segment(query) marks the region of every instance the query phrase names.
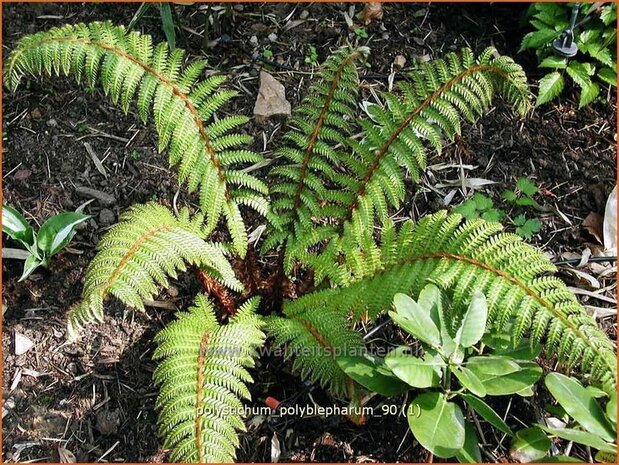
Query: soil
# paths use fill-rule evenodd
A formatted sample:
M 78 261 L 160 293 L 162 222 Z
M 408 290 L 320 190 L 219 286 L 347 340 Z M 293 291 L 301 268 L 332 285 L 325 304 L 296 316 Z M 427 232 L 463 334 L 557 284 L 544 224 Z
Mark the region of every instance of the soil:
M 79 299 L 86 266 L 95 254 L 94 246 L 120 213 L 132 204 L 153 199 L 170 206 L 178 191 L 178 204 L 196 205 L 197 198 L 178 186 L 175 173 L 167 167 L 166 154 L 157 154 L 154 128 L 141 123 L 132 111 L 126 116 L 99 91 L 85 92 L 65 78 L 26 82 L 17 92 L 3 94 L 3 200 L 40 225 L 50 214 L 74 209 L 89 200 L 75 192 L 82 185 L 114 196 L 110 206 L 95 200 L 84 208 L 92 217 L 78 232 L 68 249 L 54 258 L 51 269 L 37 271 L 27 282 L 18 282 L 23 262 L 3 259 L 3 456 L 6 461 L 60 461 L 69 451 L 81 462 L 106 461 L 155 462 L 167 459 L 156 434 L 155 387 L 152 381 L 152 338 L 172 317 L 172 311 L 149 307 L 144 314 L 130 313 L 113 300 L 108 304 L 105 323 L 92 327 L 78 344 L 66 343 L 66 313 Z M 193 58 L 206 55 L 212 68 L 226 72 L 242 95 L 228 111 L 251 116 L 261 67 L 271 72 L 286 86 L 287 98 L 295 107 L 311 78 L 312 66 L 304 61 L 312 44 L 321 62 L 334 48 L 348 41 L 371 46 L 371 78 L 363 80 L 362 93 L 369 100 L 372 90 L 385 90 L 396 54 L 408 60 L 433 58 L 468 45 L 476 52 L 491 44 L 523 65 L 532 83 L 541 76 L 533 55 L 516 53 L 524 30 L 522 5 L 384 4 L 384 19 L 365 26 L 369 38 L 363 38 L 348 28 L 345 18 L 352 4 L 281 4 L 204 5 L 176 6 L 179 45 Z M 529 177 L 542 187 L 539 203 L 553 211 L 532 213 L 542 221 L 542 231 L 530 240 L 553 257 L 580 256 L 588 246 L 595 254 L 601 247 L 581 222 L 591 213 L 604 214 L 605 202 L 616 181 L 616 91 L 608 91 L 609 102 L 600 101 L 578 111 L 576 90 L 568 89 L 560 99 L 521 119 L 500 102 L 474 126 L 466 125 L 461 139 L 430 159 L 428 165 L 449 164 L 448 170 L 431 167 L 399 215 L 416 218 L 440 208 L 449 189 L 435 186 L 459 179 L 459 164 L 472 165 L 466 176 L 494 181 L 483 190 L 513 217 L 517 213 L 500 202 L 501 190 L 512 187 L 519 176 Z M 374 462 L 424 462 L 432 458 L 412 438 L 404 415 L 371 416 L 363 426 L 356 426 L 340 416 L 302 418 L 258 416 L 248 419 L 249 431 L 242 436 L 238 461 L 271 461 L 274 435 L 280 441 L 281 461 Z M 138 4 L 3 4 L 3 47 L 4 57 L 22 35 L 64 24 L 107 19 L 128 25 Z M 340 405 L 319 387 L 305 385 L 281 358 L 271 355 L 258 360 L 250 405 L 261 407 L 268 396 L 300 405 Z M 530 399 L 498 400 L 495 407 L 515 429 L 535 420 L 545 399 L 537 397 L 533 403 Z M 156 299 L 185 308 L 200 286 L 193 273 L 185 274 Z M 281 120 L 258 125 L 252 120 L 246 129 L 255 136 L 255 149 L 269 155 L 283 133 Z M 499 438 L 484 425 L 488 447 L 484 449 L 484 461 L 508 461 L 508 440 Z M 581 269 L 596 277 L 606 296 L 614 296 L 615 273 L 600 265 Z M 153 8 L 136 26 L 159 41 L 165 40 L 157 11 Z M 22 355 L 15 355 L 13 342 L 16 332 L 34 341 L 34 348 Z M 209 28 L 210 49 L 202 50 L 205 12 L 219 17 Z M 587 285 L 562 267 L 562 275 L 571 286 L 587 289 Z M 600 321 L 611 337 L 616 339 L 616 318 L 606 317 Z M 253 51 L 272 50 L 272 63 L 252 59 Z M 602 308 L 609 303 L 580 295 L 582 303 Z M 106 177 L 94 165 L 86 143 L 103 163 Z M 457 188 L 452 206 L 471 193 Z M 389 400 L 400 409 L 405 398 Z M 302 18 L 303 22 L 287 30 L 290 22 Z M 380 412 L 380 398 L 369 402 Z M 3 246 L 17 247 L 3 236 Z M 381 337 L 395 336 L 391 327 Z

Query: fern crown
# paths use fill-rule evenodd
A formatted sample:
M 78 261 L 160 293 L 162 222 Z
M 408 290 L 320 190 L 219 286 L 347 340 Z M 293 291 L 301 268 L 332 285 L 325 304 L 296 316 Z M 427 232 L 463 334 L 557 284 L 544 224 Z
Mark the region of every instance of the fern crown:
M 534 342 L 544 342 L 547 355 L 557 357 L 563 369 L 575 369 L 610 392 L 616 389 L 616 348 L 555 274 L 555 268 L 541 252 L 503 229 L 499 224 L 480 220 L 464 221 L 460 215 L 442 211 L 415 222 L 405 220 L 397 225 L 391 219 L 423 172 L 429 152 L 438 152 L 462 130 L 462 121 L 476 121 L 500 96 L 523 116 L 531 105 L 523 68 L 490 47 L 477 56 L 467 49 L 416 67 L 394 91 L 379 93 L 376 102 L 358 106 L 360 82 L 357 67 L 370 51 L 365 48 L 342 47 L 326 60 L 291 119 L 270 173 L 271 185 L 249 174 L 249 164 L 263 164 L 263 157 L 246 148 L 252 139 L 241 130 L 248 118 L 224 113 L 225 106 L 237 93 L 224 87 L 225 77 L 206 74 L 206 61 L 200 60 L 185 65 L 182 50 L 169 51 L 166 44 L 153 45 L 150 37 L 105 22 L 61 27 L 22 38 L 6 60 L 4 84 L 14 90 L 26 76 L 67 75 L 91 89 L 98 86 L 127 112 L 133 101 L 144 122 L 152 114 L 161 150 L 167 149 L 170 164 L 177 167 L 180 182 L 199 194 L 199 211 L 193 214 L 185 207 L 177 214 L 156 203 L 132 206 L 102 238 L 86 274 L 82 299 L 69 313 L 68 334 L 75 339 L 86 324 L 103 319 L 104 303 L 111 295 L 137 311 L 190 265 L 212 280 L 210 296 L 199 294 L 190 310 L 182 311 L 155 337 L 157 368 L 153 377 L 161 390 L 157 401 L 159 431 L 174 460 L 186 462 L 228 462 L 233 460 L 243 430 L 242 401 L 249 399 L 250 370 L 268 331 L 274 346 L 282 346 L 295 371 L 330 390 L 336 396 L 358 398 L 359 386 L 338 367 L 337 355 L 361 355 L 366 347 L 357 327 L 360 320 L 371 321 L 389 310 L 396 292 L 417 297 L 428 281 L 453 294 L 452 312 L 464 313 L 474 292 L 482 291 L 487 298 L 490 328 L 519 340 L 526 334 Z M 261 249 L 263 262 L 274 249 L 278 259 L 273 275 L 265 279 L 248 249 L 247 229 L 240 211 L 249 206 L 268 220 Z M 208 241 L 223 219 L 232 244 Z M 258 293 L 264 293 L 261 314 L 274 307 L 276 311 L 265 317 L 258 315 Z M 297 283 L 310 280 L 310 293 Z M 228 258 L 236 254 L 234 269 Z

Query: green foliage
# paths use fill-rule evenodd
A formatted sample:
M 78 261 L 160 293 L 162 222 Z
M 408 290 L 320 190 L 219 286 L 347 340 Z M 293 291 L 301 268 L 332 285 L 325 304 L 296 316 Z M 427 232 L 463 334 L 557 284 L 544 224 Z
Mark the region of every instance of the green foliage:
M 580 53 L 574 58 L 568 58 L 555 55 L 551 43 L 568 27 L 571 4 L 563 3 L 540 3 L 532 3 L 528 12 L 529 22 L 535 30 L 526 34 L 521 45 L 521 51 L 529 49 L 535 50 L 541 69 L 553 69 L 540 80 L 537 101 L 538 106 L 553 100 L 563 92 L 566 74 L 580 89 L 579 108 L 586 106 L 597 98 L 600 93 L 600 82 L 616 87 L 617 83 L 616 33 L 616 2 L 611 2 L 605 5 L 590 3 L 582 3 L 579 21 L 586 15 L 590 18 L 574 31 L 574 37 Z
M 566 424 L 564 428 L 556 427 L 540 426 L 548 435 L 592 447 L 603 453 L 615 455 L 617 451 L 616 440 L 617 427 L 616 416 L 616 393 L 611 393 L 604 409 L 594 397 L 590 390 L 586 389 L 578 380 L 558 373 L 549 373 L 545 379 L 545 385 L 565 413 L 559 420 L 563 420 Z M 603 461 L 616 461 L 614 460 L 599 460 Z
M 382 361 L 378 358 L 362 367 L 351 363 L 350 357 L 339 357 L 338 361 L 343 370 L 367 389 L 374 390 L 376 382 L 371 375 L 372 370 L 376 378 L 395 378 L 395 384 L 403 382 L 414 388 L 433 389 L 416 396 L 408 407 L 408 420 L 412 433 L 421 445 L 440 458 L 458 457 L 462 461 L 479 456 L 478 441 L 475 429 L 468 425 L 460 405 L 455 401 L 459 398 L 490 423 L 506 434 L 513 435 L 512 431 L 492 408 L 481 399 L 487 395 L 499 395 L 515 393 L 525 395 L 527 390 L 541 375 L 541 368 L 528 360 L 515 359 L 505 354 L 497 354 L 495 349 L 491 354 L 473 355 L 481 352 L 483 348 L 474 347 L 481 341 L 487 326 L 488 308 L 484 295 L 478 291 L 474 293 L 465 312 L 460 314 L 451 307 L 448 296 L 433 284 L 429 284 L 420 292 L 417 302 L 404 294 L 396 294 L 394 301 L 395 311 L 388 313 L 396 324 L 423 343 L 423 355 L 412 355 L 410 347 L 402 346 L 391 351 Z M 452 381 L 458 381 L 459 387 L 452 386 Z M 383 384 L 377 392 L 384 394 Z
M 216 284 L 205 285 L 223 307 L 224 297 L 233 302 L 244 301 L 243 287 L 265 293 L 277 313 L 266 317 L 264 326 L 300 375 L 358 403 L 363 387 L 392 396 L 419 384 L 434 391 L 416 400 L 427 424 L 436 422 L 432 402 L 446 406 L 439 416 L 451 433 L 442 446 L 441 434 L 414 433 L 439 454 L 454 453 L 461 460 L 480 459 L 474 430 L 459 421 L 464 416 L 447 383 L 460 386 L 458 396 L 484 419 L 505 433 L 512 431 L 482 399 L 483 395 L 531 394 L 531 385 L 539 376 L 539 368 L 530 360 L 539 354 L 521 342 L 545 343 L 546 355 L 556 355 L 563 368 L 578 368 L 609 392 L 616 388 L 616 358 L 612 344 L 561 281 L 551 275 L 556 270 L 543 254 L 493 222 L 442 212 L 395 226 L 389 217 L 403 202 L 411 182 L 418 182 L 429 152 L 438 152 L 461 131 L 461 120 L 472 121 L 486 112 L 499 94 L 523 116 L 531 105 L 523 69 L 490 47 L 477 57 L 468 49 L 419 66 L 394 91 L 380 94 L 378 103 L 364 104 L 364 116 L 359 116 L 357 64 L 368 55 L 368 48 L 340 48 L 320 67 L 307 95 L 293 114 L 281 147 L 276 150 L 271 186 L 249 174 L 243 165 L 262 163 L 262 157 L 245 149 L 251 138 L 242 132 L 246 116 L 218 114 L 236 93 L 220 88 L 225 78 L 215 75 L 199 80 L 207 63 L 199 61 L 183 66 L 183 51 L 162 45 L 152 46 L 150 37 L 105 23 L 61 27 L 23 38 L 7 58 L 4 77 L 5 86 L 13 90 L 26 75 L 71 75 L 91 89 L 98 85 L 127 111 L 133 99 L 143 121 L 153 114 L 161 151 L 168 147 L 170 164 L 178 167 L 180 181 L 191 191 L 200 190 L 200 210 L 192 216 L 185 207 L 178 215 L 155 203 L 131 207 L 99 242 L 97 254 L 87 270 L 82 300 L 69 314 L 69 336 L 73 338 L 86 323 L 103 318 L 104 300 L 111 295 L 137 310 L 189 264 L 197 267 Z M 159 428 L 176 461 L 231 461 L 243 425 L 238 412 L 251 380 L 245 369 L 252 364 L 255 348 L 263 344 L 261 319 L 253 314 L 258 300 L 246 301 L 227 325 L 217 321 L 213 305 L 200 295 L 194 306 L 158 334 L 156 382 L 161 386 Z M 261 250 L 263 256 L 278 248 L 277 267 L 265 286 L 237 280 L 225 254 L 232 250 L 243 259 L 248 241 L 241 206 L 253 208 L 268 219 Z M 389 309 L 398 294 L 393 319 L 427 345 L 424 354 L 414 355 L 400 347 L 383 360 L 369 355 L 355 324 L 362 318 L 370 321 Z M 301 274 L 299 270 L 315 273 L 313 292 L 280 303 L 284 288 Z M 232 244 L 205 242 L 224 218 Z M 489 199 L 476 196 L 475 212 L 491 220 Z M 472 347 L 483 343 L 493 351 L 472 357 Z M 530 187 L 521 182 L 515 196 L 534 196 Z M 423 313 L 444 300 L 444 312 Z M 449 290 L 449 305 L 440 290 Z
M 388 221 L 390 210 L 399 208 L 407 190 L 407 173 L 413 182 L 418 182 L 421 171 L 425 169 L 428 150 L 440 151 L 445 140 L 451 140 L 461 132 L 461 119 L 473 121 L 487 109 L 496 96 L 500 95 L 521 114 L 525 114 L 529 106 L 529 94 L 522 68 L 507 57 L 498 55 L 495 49 L 489 47 L 477 58 L 466 48 L 460 53 L 448 53 L 445 58 L 422 64 L 410 73 L 408 81 L 402 81 L 399 85 L 400 98 L 388 91 L 379 95 L 385 104 L 367 104 L 364 109 L 369 118 L 358 120 L 364 136 L 360 141 L 350 138 L 342 143 L 350 149 L 332 153 L 328 167 L 339 167 L 330 177 L 335 179 L 334 188 L 327 189 L 323 183 L 318 195 L 309 197 L 304 202 L 314 205 L 315 218 L 308 218 L 303 225 L 303 230 L 296 233 L 296 250 L 288 254 L 316 270 L 316 281 L 326 278 L 341 284 L 341 278 L 335 274 L 332 266 L 342 255 L 347 256 L 364 240 L 377 221 L 384 224 Z M 312 253 L 312 246 L 326 244 L 319 255 Z M 291 269 L 293 261 L 288 259 L 287 270 Z
M 237 95 L 236 91 L 219 89 L 226 77 L 213 75 L 200 82 L 199 78 L 206 65 L 205 61 L 196 61 L 183 69 L 184 52 L 178 48 L 170 52 L 166 43 L 153 47 L 151 37 L 137 32 L 128 32 L 121 26 L 97 22 L 89 24 L 68 25 L 27 36 L 20 40 L 7 59 L 4 75 L 4 83 L 11 91 L 17 87 L 25 75 L 70 75 L 90 89 L 100 85 L 106 94 L 126 112 L 135 98 L 140 118 L 145 122 L 152 111 L 159 138 L 159 151 L 168 148 L 170 165 L 178 166 L 179 180 L 187 184 L 189 191 L 200 189 L 200 205 L 207 218 L 208 232 L 213 231 L 221 217 L 225 217 L 237 252 L 243 257 L 247 246 L 247 234 L 239 209 L 242 204 L 266 215 L 267 204 L 264 197 L 268 189 L 264 183 L 240 169 L 235 165 L 260 162 L 262 157 L 243 148 L 252 138 L 236 131 L 249 120 L 245 116 L 214 117 L 221 107 Z
M 519 214 L 514 218 L 513 222 L 516 227 L 516 234 L 526 239 L 530 238 L 541 229 L 541 225 L 540 221 L 536 218 L 531 219 L 527 219 L 524 214 Z
M 312 44 L 308 45 L 308 52 L 304 60 L 305 63 L 313 66 L 317 66 L 318 64 L 318 57 L 316 48 L 312 45 L 310 45 Z
M 257 348 L 264 344 L 263 321 L 254 312 L 260 299 L 254 298 L 244 303 L 227 325 L 218 324 L 213 307 L 205 295 L 199 294 L 194 306 L 185 312 L 179 312 L 176 320 L 159 332 L 155 338 L 157 345 L 153 358 L 159 361 L 153 380 L 161 387 L 156 405 L 159 412 L 159 434 L 165 437 L 164 448 L 172 448 L 171 459 L 178 462 L 223 463 L 233 461 L 239 442 L 237 431 L 246 431 L 242 418 L 243 406 L 241 400 L 251 398 L 246 384 L 251 383 L 253 379 L 245 368 L 253 367 Z
M 135 26 L 144 16 L 152 6 L 156 6 L 158 8 L 160 16 L 162 29 L 166 37 L 167 42 L 171 50 L 174 50 L 176 46 L 176 28 L 174 18 L 173 9 L 172 11 L 173 4 L 164 2 L 159 3 L 143 2 L 137 10 L 127 28 L 128 30 L 132 30 Z
M 476 193 L 469 199 L 468 199 L 452 211 L 460 214 L 465 218 L 470 220 L 475 218 L 480 217 L 488 221 L 501 221 L 505 216 L 505 212 L 500 209 L 494 207 L 494 203 L 492 199 L 480 193 Z
M 87 220 L 90 216 L 75 212 L 65 212 L 52 216 L 45 221 L 37 233 L 21 213 L 7 205 L 2 204 L 2 231 L 25 247 L 28 253 L 25 259 L 24 269 L 19 281 L 23 281 L 40 266 L 48 267 L 51 258 L 69 244 L 75 233 L 77 226 Z
M 274 347 L 285 346 L 285 359 L 294 358 L 293 370 L 298 371 L 302 378 L 317 382 L 322 386 L 327 388 L 337 396 L 344 397 L 354 397 L 354 387 L 351 380 L 339 367 L 336 358 L 340 356 L 361 356 L 365 352 L 362 338 L 359 333 L 351 328 L 344 314 L 337 312 L 319 312 L 311 310 L 302 312 L 285 311 L 285 317 L 270 316 L 266 318 L 269 334 L 274 337 Z
M 369 37 L 368 33 L 365 28 L 362 27 L 358 27 L 354 29 L 354 32 L 357 37 L 361 39 L 368 39 Z
M 510 447 L 510 456 L 520 462 L 543 462 L 551 446 L 551 442 L 541 429 L 537 426 L 534 426 L 518 431 Z
M 98 243 L 98 252 L 87 269 L 81 302 L 70 311 L 68 328 L 71 339 L 77 338 L 78 332 L 86 323 L 103 320 L 103 301 L 111 294 L 130 307 L 144 311 L 143 300 L 152 299 L 157 293 L 159 286 L 168 287 L 168 276 L 176 278 L 178 270 L 185 271 L 185 262 L 201 268 L 230 288 L 238 290 L 242 288 L 224 254 L 222 246 L 204 241 L 206 227 L 203 223 L 203 214 L 196 214 L 192 220 L 187 209 L 183 209 L 177 219 L 166 207 L 153 203 L 135 205 L 120 216 L 119 223 L 113 226 Z
M 318 291 L 287 303 L 285 307 L 288 312 L 351 312 L 357 320 L 364 314 L 372 319 L 387 309 L 396 293 L 405 293 L 415 298 L 428 280 L 442 288 L 453 290 L 453 307 L 460 315 L 465 311 L 467 303 L 476 290 L 483 292 L 488 300 L 488 322 L 498 334 L 510 334 L 517 343 L 527 332 L 535 343 L 545 341 L 544 349 L 548 355 L 556 354 L 565 367 L 579 367 L 611 391 L 616 387 L 616 358 L 613 346 L 606 336 L 559 279 L 550 275 L 556 269 L 540 251 L 522 242 L 518 236 L 502 232 L 502 225 L 479 219 L 463 223 L 461 215 L 440 213 L 424 217 L 418 224 L 404 222 L 397 232 L 392 226 L 383 231 L 382 243 L 361 251 L 367 259 L 362 263 L 341 265 L 339 275 L 348 275 L 349 285 L 342 287 Z

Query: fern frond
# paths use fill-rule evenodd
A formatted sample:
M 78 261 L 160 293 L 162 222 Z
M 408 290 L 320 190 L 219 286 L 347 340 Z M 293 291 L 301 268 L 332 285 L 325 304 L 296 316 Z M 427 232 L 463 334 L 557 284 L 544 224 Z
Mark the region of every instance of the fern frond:
M 178 219 L 165 207 L 155 203 L 149 203 L 144 205 L 135 205 L 120 216 L 119 222 L 108 231 L 97 245 L 98 253 L 88 267 L 81 301 L 69 314 L 68 329 L 69 337 L 75 340 L 79 331 L 86 323 L 103 320 L 103 307 L 105 298 L 111 294 L 130 307 L 144 311 L 143 301 L 154 297 L 158 291 L 158 286 L 168 287 L 168 276 L 176 278 L 177 270 L 185 271 L 185 262 L 200 267 L 227 286 L 240 291 L 242 286 L 236 277 L 220 245 L 204 242 L 205 232 L 201 213 L 190 220 L 188 210 L 184 209 Z
M 340 225 L 351 220 L 355 230 L 361 232 L 373 226 L 375 217 L 384 222 L 388 217 L 388 207 L 398 208 L 405 195 L 403 170 L 408 171 L 413 181 L 418 182 L 420 172 L 425 170 L 428 146 L 440 153 L 444 139 L 450 140 L 461 131 L 460 120 L 465 119 L 473 121 L 487 110 L 496 94 L 500 95 L 522 115 L 529 109 L 530 96 L 523 70 L 510 57 L 499 56 L 494 48 L 487 48 L 476 60 L 470 50 L 464 48 L 460 54 L 450 53 L 445 58 L 423 64 L 410 75 L 411 83 L 404 81 L 400 86 L 403 96 L 401 100 L 389 93 L 382 94 L 386 106 L 371 104 L 366 108 L 371 120 L 362 123 L 366 136 L 360 141 L 351 141 L 351 146 L 360 162 L 353 178 L 358 180 L 353 192 L 353 201 L 347 205 Z
M 145 122 L 152 112 L 159 139 L 159 150 L 168 149 L 170 166 L 178 166 L 180 183 L 186 183 L 190 192 L 199 189 L 201 209 L 207 214 L 208 231 L 212 231 L 222 216 L 228 221 L 229 229 L 236 231 L 233 237 L 235 250 L 243 257 L 248 243 L 245 227 L 238 211 L 239 186 L 243 187 L 243 204 L 252 207 L 262 204 L 267 188 L 264 183 L 238 169 L 235 165 L 261 159 L 257 154 L 241 149 L 251 140 L 250 136 L 237 132 L 248 120 L 243 115 L 214 119 L 212 115 L 237 95 L 235 91 L 219 89 L 225 80 L 224 76 L 211 76 L 202 81 L 198 81 L 206 65 L 206 61 L 197 61 L 183 69 L 184 52 L 179 49 L 169 52 L 166 42 L 153 47 L 151 37 L 137 32 L 127 32 L 123 26 L 115 26 L 108 22 L 87 24 L 69 25 L 23 37 L 8 57 L 4 73 L 4 82 L 11 91 L 17 87 L 25 75 L 69 75 L 92 89 L 99 83 L 106 94 L 126 112 L 135 98 L 140 118 Z
M 298 371 L 302 378 L 316 382 L 330 390 L 334 395 L 344 397 L 352 397 L 354 384 L 352 379 L 343 372 L 336 361 L 337 356 L 354 355 L 358 356 L 362 355 L 365 349 L 359 332 L 351 328 L 351 324 L 344 313 L 335 311 L 327 311 L 306 310 L 297 312 L 286 312 L 286 317 L 269 316 L 265 319 L 269 334 L 274 337 L 274 347 L 285 346 L 284 359 L 293 358 L 293 370 Z
M 340 215 L 339 199 L 330 194 L 345 187 L 346 181 L 340 170 L 354 162 L 348 151 L 342 148 L 353 132 L 359 84 L 356 62 L 369 52 L 365 47 L 353 50 L 348 47 L 343 47 L 330 56 L 320 69 L 317 77 L 310 86 L 308 94 L 294 111 L 289 123 L 291 128 L 282 138 L 288 145 L 276 151 L 276 155 L 286 161 L 269 172 L 276 179 L 272 188 L 273 198 L 273 212 L 279 219 L 279 231 L 272 229 L 269 240 L 264 247 L 268 249 L 286 242 L 288 252 L 294 242 L 291 238 L 300 239 L 309 229 L 330 227 L 319 225 L 323 219 Z
M 205 295 L 201 294 L 196 297 L 195 305 L 186 312 L 177 313 L 178 319 L 159 332 L 154 339 L 158 346 L 152 359 L 160 361 L 154 375 L 154 380 L 161 387 L 156 406 L 159 411 L 158 427 L 160 435 L 165 438 L 164 448 L 172 448 L 170 460 L 178 462 L 228 463 L 233 461 L 239 442 L 237 431 L 244 431 L 242 399 L 250 399 L 250 393 L 246 385 L 254 381 L 246 369 L 253 366 L 257 348 L 264 343 L 263 322 L 255 313 L 259 299 L 255 298 L 246 302 L 227 325 L 218 325 L 212 306 Z
M 357 317 L 367 313 L 372 319 L 389 308 L 394 295 L 400 291 L 416 297 L 426 282 L 430 281 L 453 292 L 453 308 L 463 312 L 473 292 L 480 289 L 486 296 L 489 309 L 489 323 L 499 331 L 505 330 L 509 322 L 514 324 L 514 340 L 518 340 L 527 332 L 534 343 L 546 339 L 545 347 L 548 354 L 555 354 L 569 368 L 578 366 L 607 389 L 615 390 L 617 374 L 615 347 L 560 279 L 551 275 L 557 270 L 540 251 L 525 243 L 515 234 L 504 233 L 500 224 L 479 219 L 463 223 L 460 214 L 447 215 L 444 211 L 426 217 L 417 224 L 406 222 L 398 232 L 388 227 L 380 247 L 375 245 L 369 255 L 381 254 L 379 259 L 366 267 L 360 266 L 361 276 L 346 288 L 318 291 L 288 303 L 286 313 L 350 311 Z

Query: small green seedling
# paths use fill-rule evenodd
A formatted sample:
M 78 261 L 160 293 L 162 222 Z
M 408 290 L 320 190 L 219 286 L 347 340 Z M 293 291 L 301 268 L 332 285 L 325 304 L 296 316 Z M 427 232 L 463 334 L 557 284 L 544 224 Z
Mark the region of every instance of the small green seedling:
M 357 37 L 361 39 L 367 39 L 369 36 L 365 28 L 361 27 L 354 29 L 354 32 Z
M 530 206 L 536 208 L 540 208 L 539 203 L 533 198 L 538 191 L 538 187 L 530 180 L 526 178 L 519 178 L 516 183 L 516 186 L 514 190 L 507 190 L 503 191 L 502 196 L 505 200 L 515 206 L 525 207 Z
M 20 281 L 26 279 L 39 266 L 49 267 L 50 258 L 66 247 L 73 237 L 79 224 L 87 220 L 90 216 L 75 212 L 64 212 L 51 217 L 45 221 L 37 234 L 21 213 L 5 204 L 2 204 L 2 231 L 24 246 L 29 253 L 26 258 L 22 275 Z
M 318 57 L 316 48 L 312 45 L 308 45 L 308 49 L 309 49 L 308 53 L 305 57 L 304 62 L 312 66 L 317 66 L 318 64 Z
M 468 220 L 480 217 L 488 221 L 499 221 L 503 220 L 505 216 L 505 212 L 494 207 L 493 200 L 485 195 L 480 193 L 475 193 L 473 196 L 454 209 L 454 212 L 459 213 Z
M 519 214 L 514 218 L 513 223 L 516 228 L 515 232 L 520 236 L 526 239 L 530 239 L 533 235 L 539 232 L 541 228 L 541 222 L 536 218 L 532 218 L 528 219 L 524 214 Z
M 423 355 L 413 355 L 410 347 L 402 346 L 393 350 L 382 360 L 377 357 L 344 356 L 337 360 L 344 371 L 365 388 L 383 395 L 394 395 L 414 388 L 426 390 L 414 397 L 407 410 L 408 423 L 414 436 L 421 445 L 438 457 L 445 458 L 455 457 L 462 462 L 482 462 L 475 426 L 465 418 L 461 404 L 466 404 L 480 416 L 504 434 L 513 436 L 512 430 L 498 414 L 484 401 L 483 397 L 516 394 L 527 396 L 532 394 L 532 385 L 542 376 L 542 370 L 532 359 L 539 355 L 541 348 L 524 341 L 517 346 L 505 341 L 498 342 L 484 337 L 488 313 L 486 298 L 479 290 L 473 294 L 466 313 L 459 318 L 454 315 L 447 296 L 435 284 L 429 284 L 421 292 L 417 301 L 403 294 L 396 294 L 394 301 L 395 311 L 388 312 L 394 322 L 405 331 L 421 342 Z M 492 347 L 492 353 L 483 354 L 484 347 Z
M 262 53 L 263 57 L 269 59 L 270 59 L 273 57 L 273 53 L 271 49 L 269 48 L 265 48 Z
M 128 157 L 134 161 L 136 161 L 140 159 L 142 155 L 138 150 L 133 149 L 130 153 Z

